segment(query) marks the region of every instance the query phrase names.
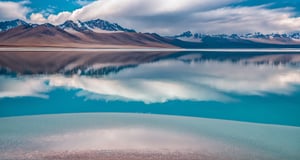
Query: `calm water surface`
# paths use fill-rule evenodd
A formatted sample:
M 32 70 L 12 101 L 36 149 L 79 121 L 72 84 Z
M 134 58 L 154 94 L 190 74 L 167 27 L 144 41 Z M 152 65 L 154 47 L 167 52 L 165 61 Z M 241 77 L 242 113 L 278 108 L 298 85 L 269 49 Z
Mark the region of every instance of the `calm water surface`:
M 118 112 L 145 113 L 192 116 L 243 121 L 300 126 L 300 53 L 235 53 L 213 52 L 181 52 L 177 53 L 157 52 L 112 53 L 48 52 L 43 53 L 31 52 L 1 52 L 0 97 L 0 117 L 24 115 L 89 112 Z
M 156 51 L 140 52 L 111 52 L 107 51 L 99 52 L 63 51 L 59 52 L 19 51 L 0 51 L 0 157 L 7 160 L 16 160 L 57 159 L 61 160 L 74 159 L 96 159 L 100 157 L 104 159 L 170 159 L 185 159 L 190 160 L 209 159 L 250 159 L 300 159 L 300 53 L 272 52 L 197 52 L 172 52 L 168 51 L 160 52 Z

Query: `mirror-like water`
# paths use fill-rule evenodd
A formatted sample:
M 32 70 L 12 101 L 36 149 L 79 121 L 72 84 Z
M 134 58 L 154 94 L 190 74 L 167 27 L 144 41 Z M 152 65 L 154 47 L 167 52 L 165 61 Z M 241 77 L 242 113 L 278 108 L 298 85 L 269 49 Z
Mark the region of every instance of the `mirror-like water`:
M 58 113 L 95 112 L 130 112 L 180 115 L 216 118 L 265 123 L 269 123 L 300 126 L 299 116 L 300 92 L 300 55 L 296 53 L 247 53 L 181 52 L 177 53 L 161 52 L 135 52 L 131 53 L 123 52 L 112 53 L 50 52 L 39 53 L 33 52 L 1 52 L 0 98 L 0 116 L 7 116 Z
M 74 159 L 74 157 L 85 159 L 91 156 L 123 156 L 127 157 L 132 155 L 157 159 L 156 157 L 191 159 L 205 158 L 210 159 L 255 159 L 298 159 L 300 115 L 300 53 L 272 53 L 250 52 L 236 53 L 220 52 L 180 52 L 176 53 L 166 52 L 83 52 L 12 52 L 0 52 L 0 143 L 0 154 L 8 159 L 45 159 Z M 55 115 L 59 113 L 77 113 L 70 115 Z M 157 114 L 161 115 L 145 115 L 145 113 Z M 176 115 L 176 117 L 170 117 L 164 115 Z M 142 148 L 137 154 L 136 149 Z M 103 113 L 112 112 L 123 114 Z

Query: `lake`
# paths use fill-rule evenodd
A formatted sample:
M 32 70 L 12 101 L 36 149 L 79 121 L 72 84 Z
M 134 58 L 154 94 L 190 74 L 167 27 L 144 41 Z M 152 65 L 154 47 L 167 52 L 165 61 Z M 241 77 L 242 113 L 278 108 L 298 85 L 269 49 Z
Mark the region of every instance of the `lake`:
M 0 51 L 0 143 L 0 154 L 7 159 L 38 159 L 42 158 L 71 159 L 78 157 L 85 160 L 87 155 L 93 155 L 91 159 L 100 155 L 104 156 L 122 156 L 126 157 L 134 155 L 132 159 L 150 154 L 149 159 L 157 159 L 161 155 L 175 159 L 176 155 L 181 159 L 241 159 L 300 159 L 300 137 L 300 52 L 271 51 L 260 51 L 248 50 L 240 52 L 231 50 L 183 51 L 178 52 L 170 50 L 160 51 L 92 51 L 71 50 L 67 51 Z

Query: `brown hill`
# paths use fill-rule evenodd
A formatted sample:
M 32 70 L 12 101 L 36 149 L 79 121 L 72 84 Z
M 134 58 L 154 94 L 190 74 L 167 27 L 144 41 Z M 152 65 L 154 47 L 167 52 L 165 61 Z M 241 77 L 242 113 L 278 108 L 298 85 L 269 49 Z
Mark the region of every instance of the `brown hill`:
M 45 24 L 41 25 L 33 26 L 27 25 L 23 25 L 7 31 L 0 33 L 0 46 L 21 47 L 68 47 L 91 48 L 136 48 L 153 47 L 170 48 L 174 48 L 175 46 L 166 43 L 162 37 L 158 37 L 153 34 L 149 34 L 129 32 L 103 33 L 99 33 L 86 31 L 78 32 L 68 32 L 50 24 Z

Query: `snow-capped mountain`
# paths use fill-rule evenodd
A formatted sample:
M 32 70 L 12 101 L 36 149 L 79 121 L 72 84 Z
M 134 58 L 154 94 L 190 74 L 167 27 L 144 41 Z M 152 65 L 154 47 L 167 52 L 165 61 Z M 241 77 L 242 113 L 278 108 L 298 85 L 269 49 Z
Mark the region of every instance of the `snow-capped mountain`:
M 187 31 L 180 34 L 173 36 L 169 36 L 166 38 L 172 39 L 171 44 L 184 48 L 299 48 L 300 44 L 300 32 L 297 32 L 285 34 L 271 33 L 273 34 L 264 34 L 257 32 L 258 33 L 238 34 L 212 34 L 192 33 L 191 31 Z
M 57 26 L 60 28 L 64 30 L 73 29 L 71 30 L 80 31 L 88 31 L 88 28 L 83 25 L 82 24 L 79 20 L 77 23 L 76 23 L 70 20 L 65 21 L 63 24 Z
M 9 21 L 0 22 L 0 32 L 6 31 L 13 28 L 17 27 L 21 25 L 28 25 L 28 23 L 26 23 L 26 22 L 19 19 L 15 19 L 17 20 Z
M 178 35 L 173 36 L 176 38 L 190 38 L 194 36 L 191 31 L 187 31 L 182 33 Z
M 85 22 L 77 21 L 75 22 L 71 21 L 67 21 L 60 25 L 56 26 L 48 23 L 42 24 L 31 24 L 21 25 L 10 29 L 6 31 L 0 32 L 0 46 L 25 46 L 36 47 L 40 46 L 61 47 L 72 47 L 95 48 L 114 48 L 147 47 L 160 47 L 164 48 L 169 47 L 174 48 L 175 46 L 169 43 L 167 39 L 160 36 L 154 34 L 142 33 L 137 33 L 133 30 L 127 29 L 122 27 L 117 24 L 101 20 L 96 20 Z
M 135 30 L 131 29 L 124 28 L 121 26 L 115 23 L 111 23 L 107 21 L 98 19 L 94 20 L 92 20 L 83 22 L 79 21 L 73 21 L 69 20 L 60 25 L 58 25 L 58 27 L 66 31 L 71 32 L 77 31 L 78 32 L 92 32 L 101 33 L 120 32 L 135 32 Z
M 116 23 L 111 23 L 107 21 L 99 19 L 95 19 L 97 20 L 84 21 L 86 22 L 68 20 L 66 21 L 62 24 L 55 26 L 68 32 L 90 32 L 103 33 L 122 32 L 136 32 L 135 30 L 131 29 L 125 28 Z M 0 32 L 3 32 L 17 27 L 23 25 L 34 27 L 39 26 L 38 24 L 33 24 L 27 23 L 24 21 L 17 19 L 18 20 L 0 22 Z
M 265 40 L 280 41 L 284 42 L 291 41 L 299 41 L 300 39 L 300 33 L 298 32 L 287 34 L 280 34 L 276 33 L 268 34 L 263 34 L 259 32 L 254 33 L 242 34 L 229 34 L 231 35 L 225 34 L 209 34 L 193 33 L 190 31 L 186 31 L 181 34 L 173 36 L 170 38 L 175 38 L 180 40 L 192 42 L 201 42 L 203 39 L 208 38 L 214 38 L 225 39 L 234 40 L 232 39 L 239 40 L 247 39 L 250 40 L 258 40 L 263 41 L 261 40 L 267 41 Z
M 124 28 L 116 23 L 111 23 L 104 20 L 97 19 L 83 22 L 79 21 L 73 21 L 69 20 L 59 25 L 55 25 L 47 23 L 43 24 L 32 24 L 19 20 L 0 22 L 0 46 L 48 46 L 89 47 L 102 47 L 106 48 L 123 46 L 128 47 L 138 46 L 139 47 L 154 47 L 205 48 L 285 48 L 300 48 L 300 33 L 278 34 L 272 34 L 252 33 L 240 35 L 236 34 L 226 35 L 228 34 L 218 34 L 214 35 L 197 33 L 193 33 L 189 31 L 183 33 L 175 36 L 163 37 L 157 34 L 143 33 L 138 33 L 131 29 Z
M 92 20 L 84 22 L 82 24 L 89 28 L 91 30 L 96 31 L 100 29 L 100 30 L 111 31 L 116 31 L 131 32 L 135 32 L 135 30 L 131 29 L 124 28 L 116 23 L 111 23 L 107 21 L 99 19 L 95 19 L 97 20 Z

